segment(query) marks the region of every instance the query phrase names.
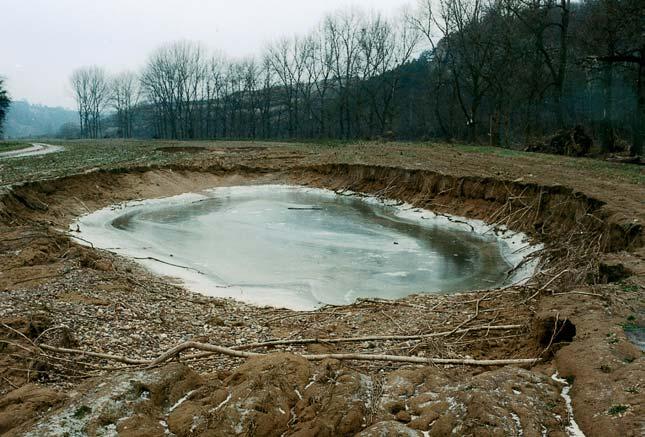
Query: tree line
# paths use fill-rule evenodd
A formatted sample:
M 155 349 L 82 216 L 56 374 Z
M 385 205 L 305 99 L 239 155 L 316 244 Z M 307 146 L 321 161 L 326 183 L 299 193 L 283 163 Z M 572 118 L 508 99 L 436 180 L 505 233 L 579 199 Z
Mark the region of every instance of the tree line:
M 4 123 L 7 113 L 9 107 L 11 103 L 11 100 L 7 91 L 4 84 L 4 79 L 0 76 L 0 140 L 3 136 L 4 130 Z
M 267 46 L 260 56 L 238 59 L 210 53 L 199 43 L 181 41 L 164 45 L 151 54 L 141 71 L 110 76 L 101 67 L 84 67 L 74 72 L 70 80 L 77 100 L 82 137 L 97 138 L 112 130 L 112 135 L 177 139 L 351 139 L 364 138 L 439 139 L 482 142 L 505 147 L 529 143 L 559 130 L 582 124 L 598 141 L 605 152 L 617 151 L 625 141 L 635 154 L 641 154 L 645 134 L 644 33 L 645 13 L 640 0 L 449 0 L 420 0 L 415 9 L 407 9 L 394 18 L 350 9 L 330 14 L 307 35 L 285 38 Z

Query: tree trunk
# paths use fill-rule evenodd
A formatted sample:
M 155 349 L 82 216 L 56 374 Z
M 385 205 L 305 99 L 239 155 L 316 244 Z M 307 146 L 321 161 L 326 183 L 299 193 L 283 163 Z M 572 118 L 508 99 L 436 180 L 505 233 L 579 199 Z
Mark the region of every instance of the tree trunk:
M 641 58 L 638 67 L 637 92 L 637 100 L 636 111 L 634 115 L 634 134 L 633 145 L 631 149 L 631 156 L 643 156 L 643 144 L 645 140 L 645 76 L 645 62 L 643 58 L 645 55 L 645 47 L 641 49 Z
M 604 153 L 610 153 L 614 151 L 615 143 L 615 138 L 612 120 L 613 82 L 613 66 L 610 62 L 603 67 L 602 83 L 604 102 L 603 113 L 600 130 L 601 151 Z

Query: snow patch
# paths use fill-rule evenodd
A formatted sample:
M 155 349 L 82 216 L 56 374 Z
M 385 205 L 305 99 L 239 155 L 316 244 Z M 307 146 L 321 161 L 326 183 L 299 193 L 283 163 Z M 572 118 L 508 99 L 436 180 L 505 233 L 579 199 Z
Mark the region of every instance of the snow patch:
M 522 437 L 524 435 L 519 416 L 513 412 L 511 412 L 511 414 L 512 418 L 516 425 L 517 432 L 518 437 Z
M 565 379 L 559 377 L 557 370 L 552 376 L 553 380 L 560 383 L 564 385 L 561 392 L 561 396 L 565 401 L 566 406 L 568 414 L 569 423 L 566 428 L 567 434 L 571 437 L 585 437 L 585 435 L 579 427 L 574 418 L 574 414 L 572 404 L 572 400 L 569 394 L 571 387 Z
M 232 396 L 231 392 L 230 394 L 229 392 L 228 395 L 225 400 L 223 400 L 218 406 L 213 410 L 216 411 L 220 410 L 223 406 L 229 402 Z
M 171 413 L 172 412 L 190 397 L 196 390 L 191 390 L 193 391 L 189 391 L 186 395 L 181 398 L 173 405 L 172 405 L 168 411 L 168 413 Z

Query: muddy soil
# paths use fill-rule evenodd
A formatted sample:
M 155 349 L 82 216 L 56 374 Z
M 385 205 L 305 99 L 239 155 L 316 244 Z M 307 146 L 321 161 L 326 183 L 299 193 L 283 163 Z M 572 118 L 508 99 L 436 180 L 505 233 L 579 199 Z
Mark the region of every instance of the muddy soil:
M 645 276 L 642 223 L 645 218 L 642 186 L 583 170 L 556 167 L 535 157 L 514 160 L 490 155 L 475 163 L 464 154 L 444 156 L 420 149 L 385 146 L 370 150 L 362 146 L 337 151 L 270 147 L 214 147 L 173 164 L 156 167 L 128 166 L 3 187 L 0 196 L 0 379 L 0 434 L 15 435 L 165 435 L 398 435 L 568 435 L 571 423 L 561 384 L 552 378 L 556 371 L 569 382 L 575 421 L 586 435 L 641 435 L 645 370 L 642 352 L 625 338 L 625 330 L 642 328 Z M 304 312 L 248 305 L 228 299 L 214 299 L 187 291 L 171 278 L 154 276 L 132 261 L 75 243 L 67 228 L 76 216 L 116 203 L 134 199 L 167 196 L 216 186 L 260 183 L 293 183 L 333 189 L 342 194 L 361 192 L 406 201 L 416 206 L 504 225 L 545 244 L 541 273 L 524 286 L 449 295 L 415 295 L 396 301 L 363 300 L 351 305 Z M 379 360 L 307 361 L 301 354 L 354 353 L 465 360 L 540 358 L 534 366 L 416 365 Z M 152 367 L 142 363 L 187 340 L 269 354 L 249 359 L 187 351 Z M 73 351 L 92 351 L 105 357 L 83 355 Z M 275 339 L 279 344 L 256 345 Z

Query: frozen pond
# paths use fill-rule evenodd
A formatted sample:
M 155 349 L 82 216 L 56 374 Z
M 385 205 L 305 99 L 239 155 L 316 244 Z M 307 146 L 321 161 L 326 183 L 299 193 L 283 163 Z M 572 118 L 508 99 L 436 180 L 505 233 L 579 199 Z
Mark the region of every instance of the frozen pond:
M 98 247 L 136 258 L 156 258 L 141 261 L 149 268 L 159 274 L 181 278 L 189 288 L 210 295 L 234 298 L 257 304 L 310 310 L 323 304 L 349 304 L 359 297 L 396 299 L 417 292 L 443 293 L 495 287 L 529 274 L 526 270 L 509 275 L 510 270 L 529 249 L 517 250 L 527 245 L 517 233 L 500 239 L 480 222 L 456 223 L 431 212 L 360 197 L 339 195 L 327 190 L 277 185 L 218 188 L 197 194 L 190 194 L 111 207 L 80 218 L 71 228 L 80 227 L 79 236 Z

